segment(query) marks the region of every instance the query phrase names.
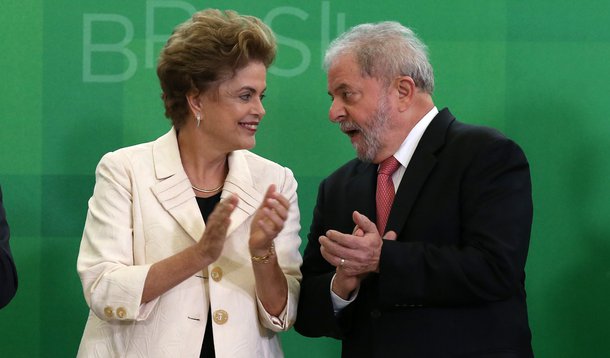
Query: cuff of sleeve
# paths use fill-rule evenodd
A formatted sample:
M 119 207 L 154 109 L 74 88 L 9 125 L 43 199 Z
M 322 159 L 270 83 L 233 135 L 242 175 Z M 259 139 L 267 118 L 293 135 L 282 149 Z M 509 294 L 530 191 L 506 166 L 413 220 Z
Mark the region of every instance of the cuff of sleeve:
M 155 307 L 158 298 L 145 304 L 141 304 L 142 291 L 145 280 L 151 265 L 144 265 L 127 267 L 106 273 L 101 279 L 91 296 L 91 308 L 96 314 L 100 318 L 104 320 L 145 320 Z
M 278 316 L 274 316 L 268 313 L 261 302 L 258 298 L 256 298 L 259 312 L 265 317 L 265 321 L 269 322 L 272 326 L 278 330 L 282 331 L 286 329 L 286 317 L 288 305 L 287 302 L 282 312 Z
M 335 315 L 336 315 L 344 308 L 355 300 L 357 296 L 359 291 L 359 287 L 354 290 L 354 291 L 347 300 L 345 300 L 340 297 L 332 291 L 332 288 L 333 284 L 336 274 L 335 274 L 331 280 L 330 285 L 330 290 L 331 298 Z

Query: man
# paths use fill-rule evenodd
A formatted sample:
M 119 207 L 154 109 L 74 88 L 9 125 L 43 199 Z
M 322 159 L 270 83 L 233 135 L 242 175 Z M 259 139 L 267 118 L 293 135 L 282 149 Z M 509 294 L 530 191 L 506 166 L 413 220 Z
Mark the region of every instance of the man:
M 410 30 L 394 21 L 356 26 L 335 40 L 327 50 L 325 62 L 331 99 L 330 117 L 351 140 L 358 156 L 321 182 L 302 267 L 303 277 L 296 330 L 307 337 L 327 336 L 342 339 L 342 357 L 532 357 L 532 353 L 525 298 L 524 273 L 532 219 L 531 185 L 528 162 L 519 146 L 493 129 L 468 125 L 457 121 L 448 109 L 437 110 L 431 98 L 434 85 L 432 68 L 427 58 L 426 48 Z
M 0 308 L 6 306 L 15 295 L 17 287 L 17 276 L 9 245 L 9 228 L 6 219 L 5 211 L 2 202 L 2 192 L 0 187 Z

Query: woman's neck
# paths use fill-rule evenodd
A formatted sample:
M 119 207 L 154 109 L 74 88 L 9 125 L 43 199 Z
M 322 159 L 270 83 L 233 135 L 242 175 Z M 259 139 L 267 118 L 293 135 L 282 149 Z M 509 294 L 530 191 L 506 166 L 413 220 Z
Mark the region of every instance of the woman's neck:
M 194 131 L 185 128 L 178 132 L 178 143 L 182 165 L 186 173 L 197 196 L 204 197 L 209 197 L 214 195 L 221 191 L 228 172 L 228 153 L 221 152 L 210 146 L 206 146 L 206 142 Z

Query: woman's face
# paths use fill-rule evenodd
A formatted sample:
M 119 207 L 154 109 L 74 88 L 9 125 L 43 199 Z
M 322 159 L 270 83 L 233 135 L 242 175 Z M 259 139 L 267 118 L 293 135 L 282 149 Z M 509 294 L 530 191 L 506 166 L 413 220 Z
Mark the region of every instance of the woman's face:
M 237 71 L 234 77 L 221 83 L 218 88 L 218 96 L 207 92 L 202 95 L 202 120 L 199 128 L 205 135 L 205 141 L 217 149 L 227 153 L 239 149 L 252 149 L 255 144 L 255 135 L 259 124 L 265 113 L 262 101 L 266 87 L 266 67 L 260 62 L 251 62 L 245 67 Z

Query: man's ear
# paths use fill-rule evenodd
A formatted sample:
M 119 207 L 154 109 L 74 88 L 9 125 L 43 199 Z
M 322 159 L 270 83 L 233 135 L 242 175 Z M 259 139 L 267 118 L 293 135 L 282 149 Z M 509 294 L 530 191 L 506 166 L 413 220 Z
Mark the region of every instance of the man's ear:
M 407 110 L 412 100 L 416 90 L 415 84 L 413 79 L 409 76 L 399 76 L 395 81 L 394 85 L 398 93 L 398 110 L 402 112 Z

